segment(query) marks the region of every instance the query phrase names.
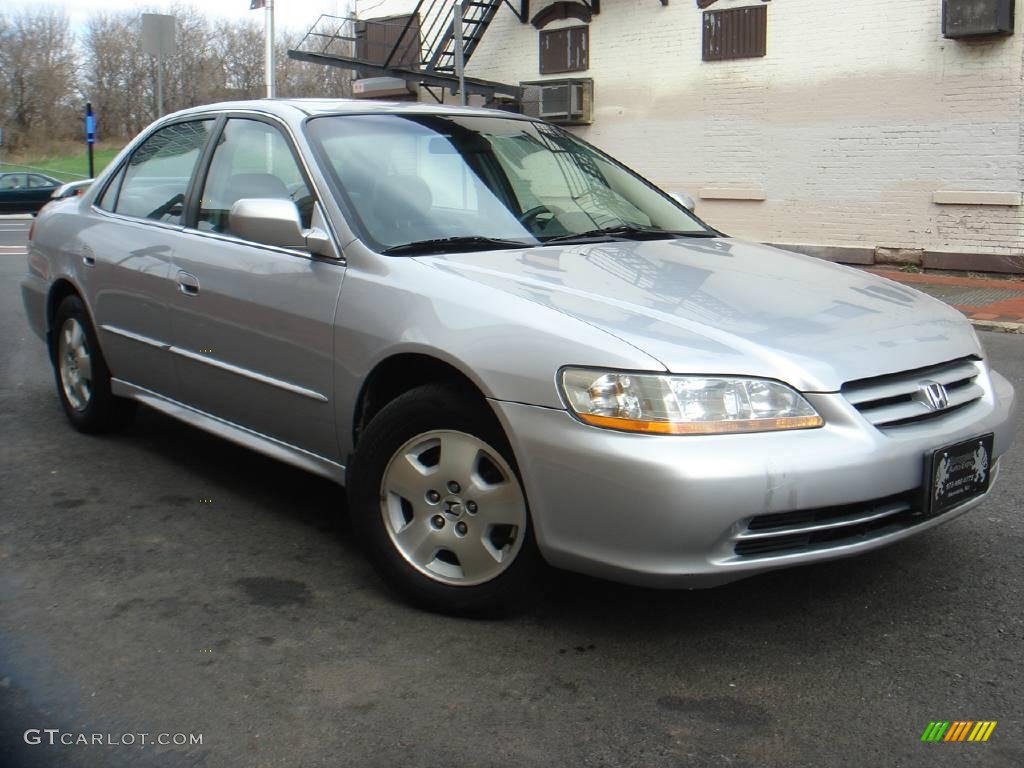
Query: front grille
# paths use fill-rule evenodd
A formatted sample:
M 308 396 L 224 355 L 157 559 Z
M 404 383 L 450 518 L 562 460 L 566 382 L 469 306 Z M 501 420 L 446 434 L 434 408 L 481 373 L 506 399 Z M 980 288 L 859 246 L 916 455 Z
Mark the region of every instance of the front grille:
M 912 526 L 926 519 L 921 513 L 920 489 L 911 491 L 879 499 L 853 504 L 798 511 L 759 515 L 750 520 L 746 529 L 735 537 L 734 554 L 743 557 L 762 557 L 806 552 L 862 542 Z
M 904 372 L 848 382 L 840 389 L 843 395 L 871 424 L 882 429 L 938 418 L 964 408 L 981 399 L 985 392 L 977 380 L 982 371 L 976 357 L 966 357 L 941 364 Z M 943 408 L 933 409 L 924 397 L 924 382 L 936 382 L 944 386 L 948 397 L 948 404 Z

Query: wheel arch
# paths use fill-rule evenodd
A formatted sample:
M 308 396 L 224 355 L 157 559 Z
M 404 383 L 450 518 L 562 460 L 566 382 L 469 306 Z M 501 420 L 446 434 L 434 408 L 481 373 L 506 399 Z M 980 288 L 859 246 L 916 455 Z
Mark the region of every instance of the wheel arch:
M 53 282 L 48 291 L 46 300 L 45 313 L 47 347 L 52 360 L 54 354 L 52 341 L 53 327 L 57 311 L 61 303 L 69 296 L 76 296 L 84 302 L 83 294 L 67 277 L 60 277 Z
M 452 363 L 426 353 L 414 352 L 404 352 L 392 355 L 378 362 L 364 381 L 357 398 L 352 421 L 352 445 L 357 447 L 361 433 L 365 427 L 382 408 L 399 396 L 417 387 L 427 384 L 446 384 L 463 391 L 468 395 L 477 398 L 482 403 L 486 401 L 486 395 L 479 385 L 465 372 Z

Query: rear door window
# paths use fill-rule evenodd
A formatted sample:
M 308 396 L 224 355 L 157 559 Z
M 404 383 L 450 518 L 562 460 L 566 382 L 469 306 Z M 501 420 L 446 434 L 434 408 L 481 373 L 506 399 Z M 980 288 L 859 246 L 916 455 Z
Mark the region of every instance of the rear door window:
M 117 199 L 119 189 L 124 177 L 127 165 L 123 165 L 117 172 L 113 179 L 109 182 L 101 197 L 97 200 L 96 205 L 103 210 L 114 211 Z
M 172 224 L 181 224 L 188 186 L 214 122 L 212 118 L 172 124 L 158 130 L 137 148 L 128 162 L 115 209 L 115 213 Z

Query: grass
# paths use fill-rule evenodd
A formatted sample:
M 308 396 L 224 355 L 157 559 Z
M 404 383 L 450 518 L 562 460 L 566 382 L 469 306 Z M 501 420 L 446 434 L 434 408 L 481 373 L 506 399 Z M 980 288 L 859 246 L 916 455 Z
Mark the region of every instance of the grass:
M 50 156 L 29 156 L 14 158 L 9 162 L 0 163 L 0 172 L 25 171 L 37 171 L 63 181 L 69 181 L 87 177 L 88 171 L 87 151 L 83 148 L 66 154 L 57 154 Z M 96 146 L 94 153 L 94 172 L 97 176 L 117 154 L 121 146 Z

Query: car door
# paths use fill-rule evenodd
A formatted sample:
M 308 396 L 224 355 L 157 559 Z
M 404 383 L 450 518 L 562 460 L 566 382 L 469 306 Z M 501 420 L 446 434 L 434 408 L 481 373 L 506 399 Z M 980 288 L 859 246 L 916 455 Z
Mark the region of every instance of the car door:
M 216 140 L 198 200 L 194 204 L 194 225 L 184 232 L 182 246 L 175 249 L 172 268 L 178 285 L 171 312 L 172 351 L 177 373 L 177 399 L 206 413 L 331 460 L 339 458 L 333 413 L 333 324 L 345 269 L 341 260 L 244 240 L 232 234 L 229 211 L 238 199 L 278 197 L 296 202 L 306 229 L 315 224 L 326 229 L 310 183 L 292 145 L 278 124 L 257 116 L 229 117 Z
M 80 275 L 107 362 L 114 378 L 160 393 L 170 392 L 175 370 L 168 351 L 170 331 L 169 307 L 178 287 L 171 274 L 171 258 L 181 230 L 185 197 L 207 140 L 212 131 L 214 119 L 178 121 L 154 131 L 132 153 L 94 201 L 87 226 L 80 227 L 75 247 L 82 262 Z

